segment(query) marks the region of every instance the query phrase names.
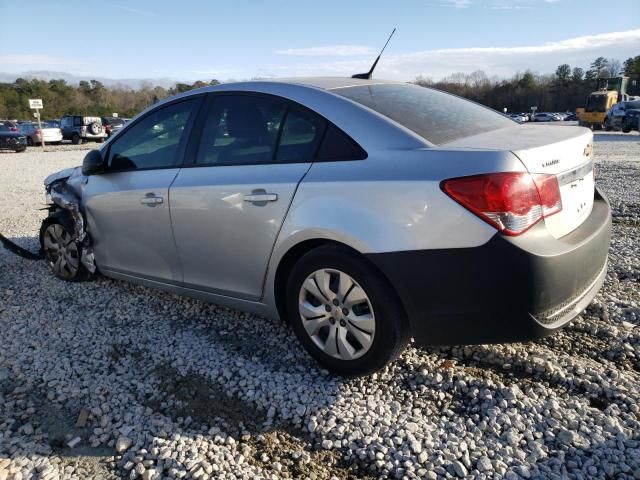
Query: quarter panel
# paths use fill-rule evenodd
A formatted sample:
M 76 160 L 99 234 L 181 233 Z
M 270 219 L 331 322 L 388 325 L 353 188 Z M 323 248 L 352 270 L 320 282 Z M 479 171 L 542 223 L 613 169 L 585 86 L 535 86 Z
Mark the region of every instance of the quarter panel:
M 362 253 L 374 253 L 445 248 L 463 248 L 483 245 L 496 234 L 496 230 L 451 199 L 440 190 L 440 182 L 447 178 L 502 171 L 526 171 L 519 159 L 510 152 L 496 151 L 480 151 L 467 149 L 449 150 L 434 148 L 412 149 L 395 149 L 370 152 L 369 158 L 363 161 L 315 163 L 300 184 L 276 243 L 270 264 L 265 293 L 267 303 L 273 303 L 275 272 L 280 261 L 291 248 L 302 241 L 314 239 L 327 239 L 345 244 Z

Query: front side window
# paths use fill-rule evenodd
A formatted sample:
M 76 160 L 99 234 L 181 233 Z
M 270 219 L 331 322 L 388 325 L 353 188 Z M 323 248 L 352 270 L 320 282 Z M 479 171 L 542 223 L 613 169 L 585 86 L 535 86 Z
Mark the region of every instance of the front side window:
M 239 165 L 268 163 L 273 161 L 281 125 L 286 109 L 285 101 L 269 97 L 261 97 L 246 95 L 221 95 L 213 98 L 205 119 L 196 159 L 196 164 L 217 165 Z
M 82 126 L 82 118 L 78 117 L 74 117 L 73 120 L 73 125 L 76 126 Z
M 493 110 L 478 104 L 441 91 L 410 84 L 373 84 L 336 88 L 331 91 L 365 106 L 391 119 L 416 133 L 431 143 L 437 145 L 447 143 L 468 136 L 517 125 L 514 121 Z
M 156 168 L 169 168 L 181 165 L 182 160 L 179 154 L 179 147 L 186 126 L 197 102 L 197 99 L 191 99 L 163 107 L 158 109 L 146 116 L 126 131 L 118 135 L 118 138 L 110 148 L 108 156 L 108 170 L 114 171 Z

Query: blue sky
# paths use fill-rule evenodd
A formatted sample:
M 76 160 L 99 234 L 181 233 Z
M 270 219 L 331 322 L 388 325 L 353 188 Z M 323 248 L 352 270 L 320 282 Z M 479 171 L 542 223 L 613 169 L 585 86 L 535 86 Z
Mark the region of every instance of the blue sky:
M 509 76 L 528 67 L 540 73 L 551 73 L 560 62 L 585 67 L 596 55 L 621 59 L 640 54 L 640 0 L 618 0 L 605 6 L 601 0 L 420 0 L 312 1 L 296 0 L 232 1 L 100 0 L 27 0 L 0 0 L 1 16 L 20 20 L 3 23 L 0 34 L 0 74 L 46 70 L 69 73 L 86 77 L 200 79 L 245 79 L 259 76 L 344 75 L 366 71 L 393 27 L 399 27 L 376 72 L 379 77 L 410 80 L 421 74 L 436 79 L 453 72 L 482 69 L 490 76 Z

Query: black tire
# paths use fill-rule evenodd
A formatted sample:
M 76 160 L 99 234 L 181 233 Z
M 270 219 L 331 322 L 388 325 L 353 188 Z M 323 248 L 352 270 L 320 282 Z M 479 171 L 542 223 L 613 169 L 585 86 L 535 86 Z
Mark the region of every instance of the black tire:
M 42 222 L 39 235 L 41 250 L 44 258 L 53 273 L 56 277 L 65 281 L 74 282 L 86 281 L 92 279 L 94 275 L 86 269 L 80 260 L 81 251 L 81 247 L 75 240 L 70 243 L 71 248 L 75 248 L 77 251 L 78 267 L 76 271 L 69 275 L 65 276 L 58 274 L 54 268 L 54 264 L 56 260 L 45 247 L 45 236 L 48 228 L 55 225 L 60 227 L 69 235 L 73 235 L 73 221 L 69 213 L 65 211 L 61 211 L 52 214 Z
M 397 358 L 405 348 L 410 339 L 408 324 L 404 310 L 393 288 L 377 269 L 364 258 L 344 247 L 336 246 L 324 246 L 313 250 L 304 255 L 293 268 L 287 281 L 286 306 L 287 317 L 296 335 L 309 354 L 321 364 L 333 372 L 347 376 L 362 376 L 378 371 Z M 375 332 L 372 343 L 368 351 L 358 358 L 351 360 L 338 359 L 329 355 L 316 345 L 304 328 L 298 305 L 300 291 L 303 283 L 310 274 L 321 269 L 335 269 L 345 273 L 357 282 L 370 300 L 375 319 Z
M 607 132 L 612 130 L 613 128 L 610 123 L 609 120 L 610 119 L 606 119 L 604 123 L 604 128 Z
M 621 128 L 623 133 L 630 133 L 632 129 L 631 130 L 631 126 L 626 122 L 623 122 Z
M 104 143 L 105 139 L 106 138 L 100 138 L 95 141 L 98 143 Z
M 81 141 L 81 139 L 78 133 L 73 133 L 71 137 L 71 140 L 72 144 L 76 145 L 80 143 Z
M 28 137 L 27 138 L 27 145 L 29 146 L 33 146 L 34 144 L 33 140 L 30 136 Z

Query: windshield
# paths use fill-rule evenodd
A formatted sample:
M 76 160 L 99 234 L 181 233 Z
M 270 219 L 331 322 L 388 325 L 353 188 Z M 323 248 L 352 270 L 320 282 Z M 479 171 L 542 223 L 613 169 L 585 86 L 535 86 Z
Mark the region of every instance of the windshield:
M 441 91 L 409 84 L 375 84 L 371 85 L 336 88 L 330 91 L 366 106 L 408 128 L 431 143 L 439 145 L 461 138 L 519 124 L 499 113 L 481 105 Z

